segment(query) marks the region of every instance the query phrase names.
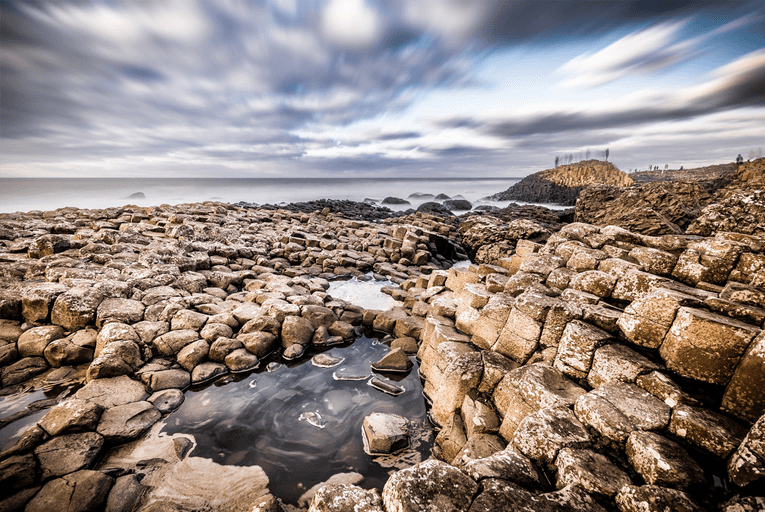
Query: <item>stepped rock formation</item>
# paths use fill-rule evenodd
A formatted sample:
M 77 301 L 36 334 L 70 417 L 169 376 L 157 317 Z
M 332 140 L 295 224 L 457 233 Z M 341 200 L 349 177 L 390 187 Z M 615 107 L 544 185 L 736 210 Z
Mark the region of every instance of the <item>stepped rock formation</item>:
M 633 184 L 634 180 L 628 175 L 620 171 L 612 163 L 596 160 L 588 160 L 538 172 L 526 177 L 505 191 L 490 197 L 491 200 L 500 201 L 511 200 L 540 203 L 550 203 L 571 206 L 575 205 L 579 192 L 588 186 L 596 184 L 618 186 L 628 186 Z

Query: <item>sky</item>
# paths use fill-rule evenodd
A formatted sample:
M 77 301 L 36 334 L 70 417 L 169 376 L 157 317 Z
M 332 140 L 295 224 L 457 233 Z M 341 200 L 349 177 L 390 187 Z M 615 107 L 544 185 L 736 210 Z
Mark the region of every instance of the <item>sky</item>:
M 555 158 L 601 158 L 608 147 L 611 162 L 624 171 L 659 166 L 690 168 L 760 155 L 765 144 L 765 5 L 762 1 L 490 0 L 291 0 L 2 1 L 0 80 L 0 177 L 521 177 L 553 166 Z

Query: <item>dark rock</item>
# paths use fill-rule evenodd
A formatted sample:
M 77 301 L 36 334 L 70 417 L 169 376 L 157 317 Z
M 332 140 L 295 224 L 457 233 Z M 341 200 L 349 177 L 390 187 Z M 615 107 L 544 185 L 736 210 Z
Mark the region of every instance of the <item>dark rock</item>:
M 156 392 L 146 399 L 161 413 L 166 414 L 178 409 L 185 399 L 184 393 L 178 389 L 167 389 Z
M 141 401 L 113 407 L 104 412 L 97 427 L 97 432 L 102 435 L 106 440 L 119 443 L 131 440 L 141 436 L 161 417 L 161 413 L 150 403 L 146 401 Z
M 71 512 L 96 512 L 106 500 L 113 482 L 112 478 L 98 471 L 86 470 L 81 470 L 57 479 L 49 481 L 27 505 L 25 509 L 26 512 L 49 512 L 53 510 Z
M 104 437 L 94 432 L 86 432 L 57 436 L 37 447 L 34 452 L 40 464 L 43 480 L 68 474 L 90 466 L 98 455 L 104 443 Z
M 627 485 L 620 490 L 615 499 L 620 512 L 662 512 L 671 511 L 694 512 L 703 512 L 704 510 L 686 493 L 678 490 L 654 485 L 645 485 L 641 486 Z
M 107 499 L 106 503 L 105 512 L 136 512 L 140 505 L 141 498 L 148 488 L 141 484 L 137 476 L 133 474 L 129 474 L 120 477 L 116 479 Z
M 388 205 L 406 205 L 411 204 L 409 201 L 396 197 L 389 196 L 382 200 L 381 204 Z
M 385 484 L 382 495 L 384 505 L 387 510 L 414 511 L 466 510 L 470 506 L 473 497 L 478 490 L 478 485 L 458 469 L 440 461 L 430 459 L 414 466 L 394 473 Z
M 472 209 L 473 205 L 468 201 L 464 199 L 452 199 L 444 201 L 443 206 L 451 211 L 458 210 L 468 211 Z
M 682 447 L 670 440 L 655 433 L 636 431 L 630 434 L 626 446 L 626 452 L 632 466 L 648 484 L 673 487 L 681 490 L 685 490 L 704 484 L 704 474 L 699 466 Z
M 103 407 L 96 403 L 90 401 L 72 398 L 52 408 L 38 423 L 49 435 L 54 436 L 67 433 L 82 431 L 94 430 L 98 422 L 103 411 Z

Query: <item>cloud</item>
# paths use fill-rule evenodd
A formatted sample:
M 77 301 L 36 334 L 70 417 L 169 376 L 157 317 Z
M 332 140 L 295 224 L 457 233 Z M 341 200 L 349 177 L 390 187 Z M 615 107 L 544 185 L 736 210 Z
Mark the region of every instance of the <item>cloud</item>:
M 678 41 L 682 30 L 687 26 L 689 19 L 661 23 L 630 33 L 597 52 L 584 54 L 576 57 L 561 66 L 560 71 L 572 76 L 559 84 L 564 87 L 595 87 L 629 76 L 638 76 L 664 69 L 689 59 L 698 54 L 698 47 L 713 37 L 738 29 L 762 19 L 762 16 L 750 13 L 697 37 Z
M 378 41 L 381 31 L 381 21 L 377 12 L 366 4 L 365 0 L 331 0 L 323 7 L 321 15 L 321 28 L 325 37 L 333 43 L 342 48 L 355 49 L 363 49 L 368 48 Z

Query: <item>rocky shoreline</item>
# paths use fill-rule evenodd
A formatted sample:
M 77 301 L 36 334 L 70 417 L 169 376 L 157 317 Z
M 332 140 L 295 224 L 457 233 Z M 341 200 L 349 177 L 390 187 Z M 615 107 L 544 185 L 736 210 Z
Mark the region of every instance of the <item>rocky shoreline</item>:
M 94 210 L 66 209 L 0 215 L 0 381 L 5 397 L 31 387 L 69 389 L 37 406 L 42 415 L 0 458 L 0 511 L 97 511 L 296 510 L 269 493 L 267 476 L 258 466 L 224 466 L 193 455 L 193 438 L 160 435 L 161 424 L 183 401 L 185 389 L 251 371 L 274 354 L 286 361 L 301 359 L 309 348 L 350 342 L 365 328 L 391 334 L 391 351 L 372 368 L 385 372 L 410 370 L 415 351 L 431 421 L 438 430 L 432 458 L 392 473 L 382 491 L 361 488 L 357 479 L 340 478 L 316 490 L 308 506 L 312 511 L 569 510 L 574 511 L 761 510 L 765 505 L 760 489 L 765 473 L 765 234 L 757 213 L 765 207 L 758 187 L 763 174 L 743 168 L 733 187 L 712 197 L 681 233 L 657 234 L 571 221 L 570 214 L 530 207 L 455 216 L 408 212 L 393 214 L 367 205 L 320 201 L 278 208 L 215 203 Z M 403 304 L 387 311 L 367 310 L 326 294 L 332 279 L 370 273 L 398 284 L 386 291 Z M 362 431 L 369 454 L 394 453 L 407 443 L 407 419 L 377 413 L 365 419 Z M 473 266 L 449 268 L 470 254 Z

